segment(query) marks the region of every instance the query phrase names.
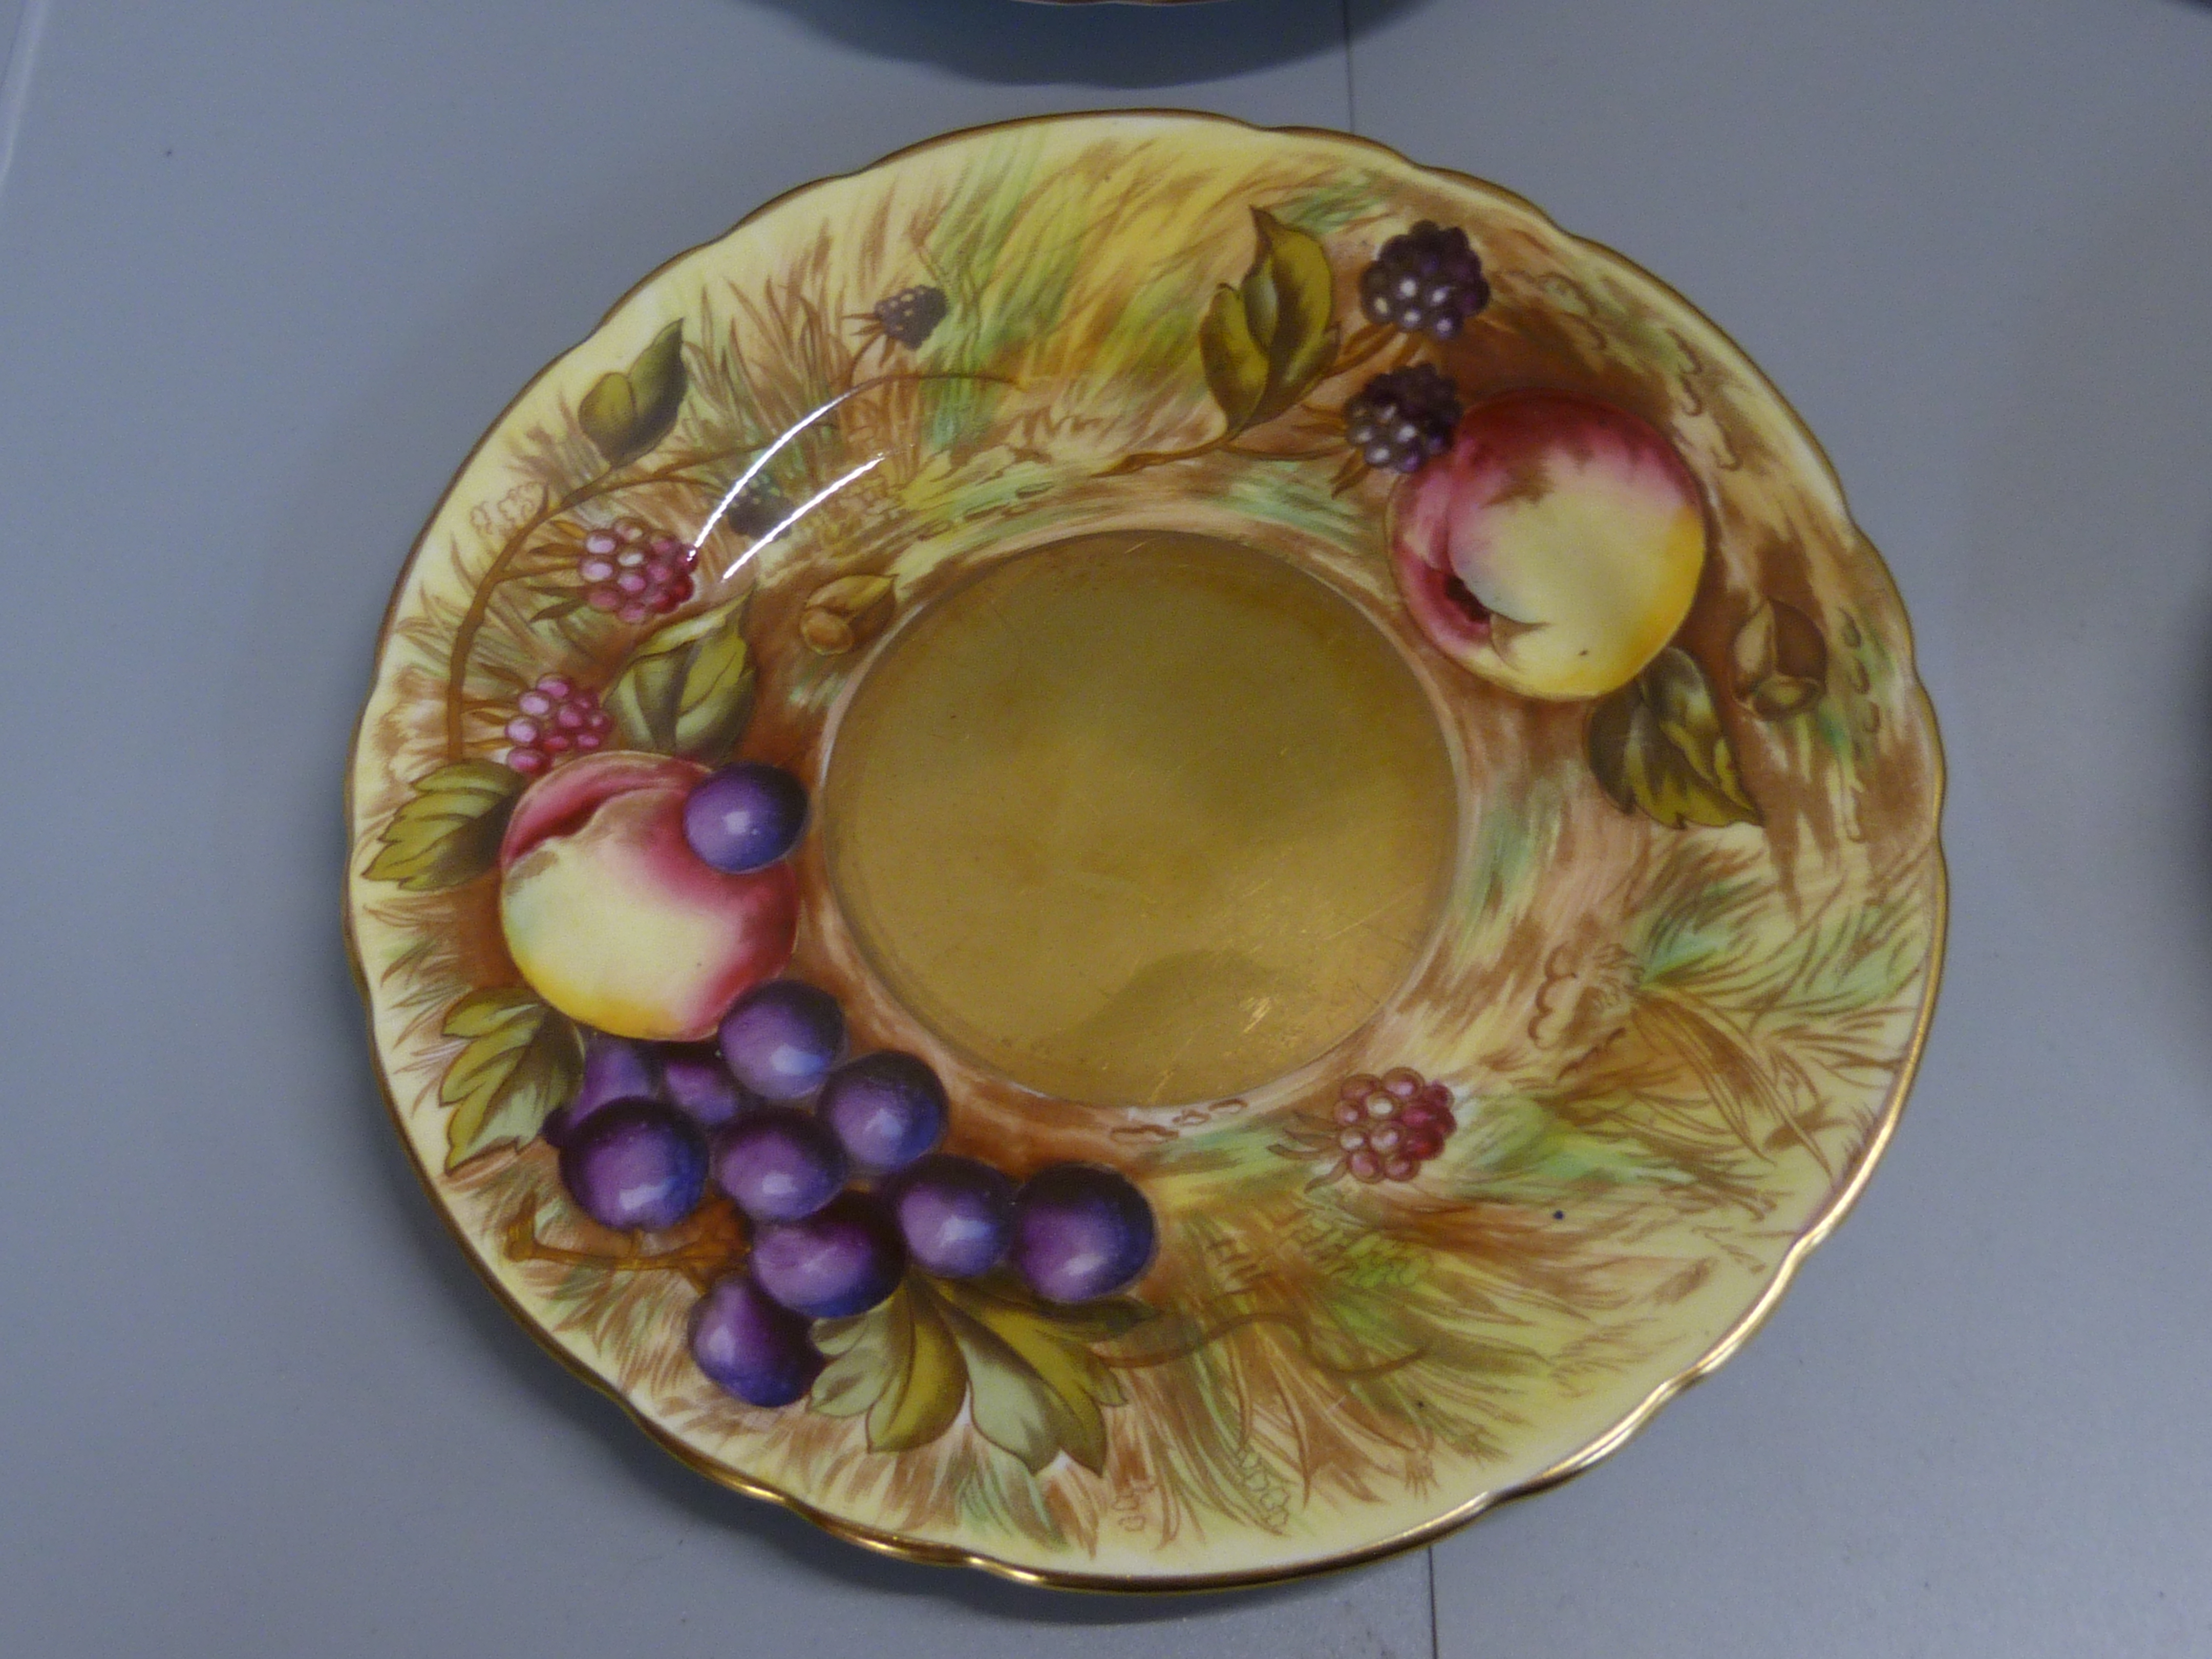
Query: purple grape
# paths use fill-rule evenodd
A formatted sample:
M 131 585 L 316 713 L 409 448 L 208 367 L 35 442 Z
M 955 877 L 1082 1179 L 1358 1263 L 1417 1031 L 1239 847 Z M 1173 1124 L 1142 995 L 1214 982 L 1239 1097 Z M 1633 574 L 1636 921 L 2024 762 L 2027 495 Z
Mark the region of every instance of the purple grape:
M 913 1261 L 925 1272 L 947 1278 L 970 1278 L 994 1267 L 1006 1254 L 1012 1237 L 1014 1190 L 1012 1182 L 999 1170 L 973 1159 L 942 1154 L 924 1158 L 902 1174 L 885 1194 Z
M 845 1041 L 845 1023 L 836 1002 L 828 994 L 799 981 L 785 979 L 763 984 L 739 999 L 722 1021 L 720 1035 L 722 1053 L 736 1080 L 756 1094 L 775 1102 L 799 1099 L 814 1092 L 838 1059 Z
M 690 793 L 684 808 L 684 832 L 692 851 L 712 868 L 728 873 L 743 873 L 762 868 L 786 856 L 801 838 L 809 808 L 805 790 L 795 775 L 781 769 L 756 762 L 727 766 L 702 779 Z
M 762 1226 L 754 1241 L 750 1267 L 761 1287 L 784 1307 L 811 1318 L 842 1317 L 860 1313 L 884 1300 L 896 1286 L 906 1261 L 898 1230 L 879 1204 L 867 1194 L 848 1190 L 804 1220 Z
M 675 1225 L 691 1213 L 704 1194 L 708 1152 L 703 1133 L 679 1111 L 661 1103 L 634 1100 L 608 1105 L 576 1127 L 560 1152 L 560 1174 L 573 1198 L 592 1218 L 611 1228 L 657 1230 Z
M 1157 1245 L 1157 1227 L 1149 1203 L 1135 1186 L 1118 1172 L 1097 1164 L 1071 1163 L 1050 1166 L 1036 1173 L 1022 1187 L 1015 1198 L 1012 1258 L 1021 1276 L 1040 1297 L 1061 1304 L 1079 1303 L 1115 1293 L 1133 1285 L 1149 1267 Z
M 934 1149 L 946 1133 L 948 1110 L 946 1094 L 935 1073 L 916 1055 L 886 1050 L 866 1055 L 834 1071 L 824 1083 L 817 1109 L 860 1171 L 878 1176 L 901 1170 Z
M 575 1097 L 547 1117 L 540 1133 L 549 1144 L 559 1148 L 578 1127 L 605 1107 L 617 1101 L 652 1099 L 659 1092 L 653 1054 L 647 1046 L 595 1032 L 586 1036 L 581 1081 Z
M 830 1132 L 813 1116 L 797 1109 L 776 1108 L 750 1113 L 722 1130 L 714 1139 L 711 1156 L 714 1182 L 752 1218 L 770 1222 L 796 1221 L 821 1209 L 842 1188 L 848 1171 L 845 1154 Z
M 690 1319 L 689 1348 L 700 1370 L 720 1388 L 753 1406 L 776 1408 L 805 1396 L 826 1362 L 810 1340 L 807 1321 L 773 1302 L 751 1279 L 739 1273 L 719 1279 L 696 1304 Z
M 661 1051 L 662 1095 L 708 1131 L 719 1128 L 760 1103 L 731 1076 L 715 1044 L 670 1045 Z

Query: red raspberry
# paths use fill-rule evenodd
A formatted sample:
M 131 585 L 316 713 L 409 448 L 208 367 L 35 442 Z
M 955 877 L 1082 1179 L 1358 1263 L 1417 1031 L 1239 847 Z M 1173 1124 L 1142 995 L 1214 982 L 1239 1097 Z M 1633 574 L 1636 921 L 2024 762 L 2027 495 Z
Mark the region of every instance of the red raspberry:
M 589 752 L 603 745 L 612 727 L 612 716 L 600 707 L 596 692 L 576 690 L 566 677 L 548 674 L 517 698 L 515 715 L 506 723 L 502 733 L 512 745 L 501 757 L 507 766 L 524 775 L 535 775 L 549 769 L 561 755 Z
M 1329 1113 L 1335 1127 L 1334 1146 L 1346 1158 L 1342 1167 L 1363 1182 L 1411 1180 L 1425 1163 L 1439 1155 L 1456 1126 L 1450 1088 L 1440 1083 L 1431 1083 L 1411 1068 L 1398 1066 L 1378 1077 L 1362 1073 L 1344 1079 Z
M 1425 1162 L 1437 1156 L 1443 1149 L 1443 1135 L 1431 1127 L 1425 1125 L 1419 1127 L 1407 1130 L 1401 1145 L 1401 1150 L 1404 1155 L 1419 1162 Z
M 691 598 L 696 590 L 693 573 L 697 549 L 672 537 L 651 535 L 635 521 L 624 520 L 586 534 L 577 564 L 578 575 L 586 584 L 585 600 L 591 607 L 633 624 L 670 612 Z

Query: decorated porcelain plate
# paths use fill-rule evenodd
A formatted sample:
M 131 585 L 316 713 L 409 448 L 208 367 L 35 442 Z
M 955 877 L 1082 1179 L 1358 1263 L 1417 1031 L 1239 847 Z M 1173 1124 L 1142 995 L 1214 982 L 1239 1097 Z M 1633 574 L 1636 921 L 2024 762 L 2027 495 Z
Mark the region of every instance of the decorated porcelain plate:
M 1404 1548 L 1593 1462 L 1740 1345 L 1860 1188 L 1894 1125 L 1929 1016 L 1943 928 L 1939 749 L 1897 595 L 1811 437 L 1738 349 L 1668 288 L 1504 191 L 1344 137 L 1146 112 L 1029 122 L 948 137 L 786 198 L 652 276 L 516 398 L 469 458 L 405 566 L 382 634 L 350 773 L 349 931 L 396 1123 L 453 1232 L 519 1319 L 690 1466 L 872 1547 L 1060 1584 L 1136 1589 L 1254 1583 Z

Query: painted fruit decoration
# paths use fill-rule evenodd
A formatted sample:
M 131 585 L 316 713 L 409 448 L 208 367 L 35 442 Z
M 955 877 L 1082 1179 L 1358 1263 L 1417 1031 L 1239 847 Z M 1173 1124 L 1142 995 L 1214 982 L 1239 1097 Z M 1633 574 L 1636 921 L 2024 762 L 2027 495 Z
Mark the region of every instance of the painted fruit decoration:
M 1057 1321 L 1084 1332 L 1128 1324 L 1146 1311 L 1122 1296 L 1152 1265 L 1158 1230 L 1148 1200 L 1124 1175 L 1094 1164 L 1050 1164 L 1020 1184 L 982 1160 L 941 1153 L 951 1104 L 938 1073 L 918 1054 L 882 1048 L 854 1055 L 844 1010 L 827 990 L 785 975 L 797 927 L 796 888 L 787 862 L 809 817 L 805 787 L 781 769 L 749 761 L 713 769 L 682 758 L 619 750 L 563 758 L 516 799 L 497 856 L 501 925 L 519 969 L 550 1007 L 586 1025 L 574 1085 L 539 1127 L 570 1201 L 595 1224 L 636 1241 L 611 1261 L 686 1274 L 700 1287 L 685 1340 L 699 1372 L 739 1402 L 775 1410 L 807 1399 L 859 1322 L 886 1319 L 939 1334 L 931 1397 L 871 1442 L 884 1450 L 943 1433 L 969 1392 L 970 1364 L 1003 1364 L 1006 1344 L 1064 1342 Z M 1089 1408 L 1059 1398 L 1039 1407 L 1050 1435 L 1000 1436 L 1020 1456 L 1070 1454 L 1095 1466 L 1103 1450 Z M 532 1216 L 508 1239 L 510 1255 L 581 1265 L 601 1260 L 588 1251 L 543 1243 Z M 854 1393 L 851 1377 L 836 1374 L 819 1407 L 830 1411 Z M 979 1432 L 1000 1432 L 988 1411 Z
M 674 757 L 619 751 L 586 756 L 544 774 L 518 800 L 499 849 L 501 923 L 508 948 L 526 981 L 555 1009 L 602 1033 L 651 1041 L 700 1041 L 712 1035 L 737 997 L 775 975 L 790 957 L 799 915 L 796 884 L 787 865 L 779 862 L 732 874 L 714 868 L 694 851 L 685 832 L 687 801 L 708 775 L 706 768 Z
M 803 886 L 792 865 L 812 806 L 798 775 L 741 752 L 757 701 L 775 708 L 778 753 L 815 753 L 842 657 L 883 627 L 926 569 L 841 548 L 836 574 L 801 557 L 702 567 L 708 533 L 766 541 L 792 534 L 814 501 L 866 476 L 872 460 L 830 483 L 774 453 L 848 404 L 879 423 L 907 418 L 856 402 L 886 386 L 1002 377 L 957 368 L 945 289 L 907 287 L 856 318 L 863 343 L 833 380 L 846 388 L 758 453 L 750 436 L 697 447 L 726 412 L 686 404 L 694 359 L 676 322 L 574 400 L 579 434 L 605 466 L 546 498 L 490 558 L 450 649 L 441 764 L 413 779 L 366 873 L 410 894 L 465 893 L 511 957 L 443 1006 L 438 1105 L 447 1110 L 447 1177 L 499 1149 L 514 1159 L 501 1246 L 577 1310 L 622 1303 L 630 1360 L 750 1407 L 854 1421 L 870 1454 L 902 1454 L 969 1430 L 1035 1476 L 1063 1457 L 1095 1476 L 1109 1472 L 1106 1417 L 1134 1405 L 1135 1436 L 1175 1440 L 1159 1400 L 1209 1402 L 1229 1368 L 1199 1356 L 1241 1333 L 1287 1376 L 1328 1373 L 1326 1413 L 1342 1413 L 1359 1382 L 1391 1448 L 1434 1431 L 1413 1368 L 1445 1362 L 1437 1323 L 1389 1326 L 1363 1282 L 1331 1303 L 1322 1265 L 1292 1261 L 1264 1293 L 1198 1258 L 1212 1214 L 1156 1209 L 1178 1168 L 1153 1150 L 1212 1121 L 1206 1109 L 1106 1133 L 1070 1146 L 1049 1120 L 994 1141 L 988 1084 L 931 1063 L 928 1035 L 855 988 L 849 963 L 799 942 Z M 1735 756 L 1747 724 L 1807 715 L 1828 695 L 1828 649 L 1814 610 L 1731 586 L 1697 477 L 1694 422 L 1666 431 L 1601 397 L 1540 386 L 1486 395 L 1522 357 L 1487 355 L 1530 303 L 1528 271 L 1490 272 L 1467 228 L 1433 223 L 1331 231 L 1323 210 L 1253 203 L 1249 264 L 1193 299 L 1188 447 L 1080 459 L 1085 483 L 1192 462 L 1194 496 L 1273 468 L 1302 468 L 1293 495 L 1343 538 L 1325 563 L 1386 611 L 1395 589 L 1449 701 L 1510 731 L 1509 698 L 1580 704 L 1590 780 L 1619 806 L 1672 830 L 1759 824 Z M 1472 1192 L 1500 1108 L 1462 1053 L 1419 1059 L 1433 1079 L 1374 1046 L 1332 1085 L 1295 1075 L 1273 1097 L 1215 1103 L 1224 1137 L 1298 1166 L 1239 1173 L 1268 1229 L 1316 1224 L 1364 1274 L 1368 1235 L 1414 1238 Z M 1701 592 L 1713 606 L 1743 606 L 1724 685 L 1701 659 L 1720 617 L 1683 629 Z M 1194 1440 L 1175 1449 L 1224 1492 L 1244 1477 L 1246 1444 Z M 532 629 L 471 670 L 477 633 L 514 629 L 489 590 L 532 591 Z M 708 515 L 686 540 L 645 520 L 643 501 L 688 490 Z M 617 1297 L 635 1273 L 669 1274 L 665 1299 Z M 1251 1105 L 1268 1115 L 1267 1139 L 1229 1121 Z M 1212 1433 L 1210 1411 L 1176 1407 L 1188 1434 Z M 1482 986 L 1486 963 L 1460 960 L 1461 988 Z M 1520 707 L 1547 734 L 1564 727 L 1555 711 Z
M 1449 447 L 1403 484 L 1395 504 L 1392 550 L 1400 591 L 1413 617 L 1437 649 L 1470 672 L 1518 694 L 1547 700 L 1595 699 L 1629 684 L 1666 647 L 1688 614 L 1706 554 L 1706 528 L 1698 489 L 1681 459 L 1663 435 L 1630 413 L 1593 398 L 1554 391 L 1510 392 L 1477 406 L 1462 418 Z

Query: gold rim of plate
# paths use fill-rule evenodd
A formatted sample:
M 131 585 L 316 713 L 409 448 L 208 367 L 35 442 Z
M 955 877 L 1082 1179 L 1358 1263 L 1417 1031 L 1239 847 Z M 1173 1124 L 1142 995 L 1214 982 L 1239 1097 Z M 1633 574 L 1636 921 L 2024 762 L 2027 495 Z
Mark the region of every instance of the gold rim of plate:
M 349 767 L 346 937 L 386 1103 L 435 1209 L 497 1296 L 540 1343 L 690 1468 L 874 1551 L 1059 1588 L 1128 1591 L 1225 1589 L 1348 1567 L 1431 1542 L 1493 1507 L 1588 1470 L 1743 1346 L 1859 1195 L 1894 1131 L 1932 1018 L 1947 926 L 1941 746 L 1901 602 L 1814 437 L 1740 349 L 1669 287 L 1504 190 L 1342 134 L 1146 110 L 1008 122 L 945 135 L 785 195 L 650 275 L 518 395 L 465 460 L 399 574 Z M 536 1001 L 501 944 L 492 831 L 394 846 L 425 782 L 511 795 L 501 727 L 539 672 L 600 687 L 616 745 L 787 763 L 820 794 L 828 732 L 873 663 L 940 594 L 1018 554 L 1093 535 L 1173 529 L 1237 540 L 1316 575 L 1396 642 L 1440 706 L 1458 777 L 1460 829 L 1443 922 L 1400 994 L 1328 1053 L 1235 1098 L 1091 1108 L 1018 1087 L 908 1012 L 856 942 L 818 849 L 793 854 L 801 919 L 793 973 L 835 988 L 866 1042 L 924 1054 L 952 1089 L 954 1146 L 1024 1170 L 1069 1158 L 1124 1169 L 1158 1212 L 1162 1251 L 1120 1321 L 1061 1328 L 1042 1304 L 991 1304 L 1036 1352 L 1032 1457 L 981 1431 L 972 1380 L 919 1440 L 884 1415 L 744 1407 L 690 1366 L 682 1316 L 698 1285 L 607 1263 L 650 1246 L 569 1226 L 536 1123 L 573 1082 L 569 1028 Z M 1412 355 L 1443 364 L 1469 405 L 1532 386 L 1606 400 L 1662 431 L 1695 480 L 1711 544 L 1687 617 L 1650 670 L 1601 697 L 1518 696 L 1446 659 L 1408 616 L 1393 577 L 1395 475 L 1316 451 L 1328 408 Z M 1365 362 L 1358 276 L 1382 243 L 1425 220 L 1468 231 L 1492 301 L 1449 348 Z M 584 605 L 571 541 L 592 531 L 691 524 L 718 497 L 693 584 L 671 613 L 629 623 Z M 1457 1127 L 1415 1177 L 1363 1182 L 1330 1151 L 1333 1106 L 1393 1066 L 1449 1097 Z M 1278 349 L 1256 398 L 1218 370 L 1220 306 L 1264 333 L 1300 269 L 1334 312 Z M 974 1333 L 975 1305 L 927 1284 L 895 1297 L 911 1389 L 915 1319 Z M 910 348 L 876 307 L 927 285 L 950 313 Z M 1194 1216 L 1228 1192 L 1308 1258 Z M 727 511 L 743 480 L 800 509 L 738 533 Z M 654 655 L 682 671 L 657 715 L 635 665 Z M 681 673 L 743 687 L 715 702 Z

